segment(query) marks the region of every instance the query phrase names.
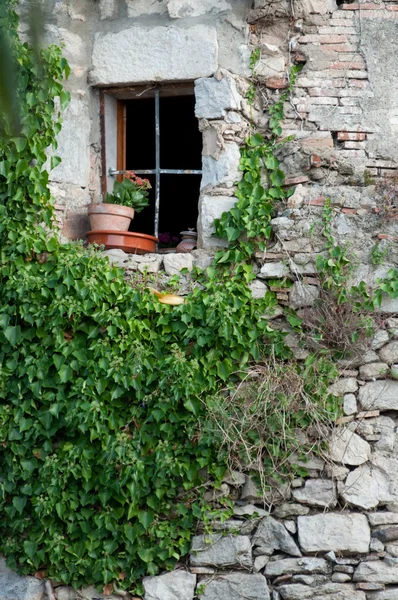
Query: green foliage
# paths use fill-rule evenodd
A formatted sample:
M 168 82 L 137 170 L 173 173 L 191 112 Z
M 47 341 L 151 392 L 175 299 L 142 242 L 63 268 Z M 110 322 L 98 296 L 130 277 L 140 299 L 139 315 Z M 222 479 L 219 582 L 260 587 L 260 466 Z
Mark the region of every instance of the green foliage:
M 383 293 L 386 293 L 392 299 L 398 298 L 398 269 L 394 268 L 390 268 L 388 272 L 386 277 L 382 279 L 378 280 L 379 286 L 375 292 L 374 297 L 374 301 L 376 306 L 380 306 L 383 298 Z
M 269 106 L 268 110 L 270 115 L 270 134 L 268 140 L 258 133 L 250 136 L 241 151 L 240 169 L 243 173 L 242 179 L 237 185 L 236 197 L 237 201 L 231 210 L 224 213 L 220 218 L 215 220 L 215 235 L 227 239 L 229 243 L 228 250 L 220 252 L 216 258 L 219 263 L 230 264 L 245 260 L 252 256 L 256 249 L 264 250 L 272 232 L 270 221 L 274 212 L 275 203 L 279 200 L 289 197 L 293 190 L 289 190 L 284 187 L 284 174 L 280 167 L 280 163 L 275 154 L 282 143 L 288 142 L 292 138 L 287 138 L 282 142 L 278 139 L 282 131 L 281 124 L 283 117 L 283 107 L 295 82 L 297 74 L 300 69 L 293 67 L 290 74 L 290 85 L 277 102 Z
M 261 52 L 260 48 L 255 48 L 252 53 L 250 57 L 250 68 L 252 75 L 250 81 L 249 88 L 246 94 L 246 98 L 251 106 L 253 105 L 256 94 L 256 86 L 255 82 L 256 72 L 257 65 L 259 61 L 261 56 Z
M 105 202 L 113 204 L 121 205 L 132 208 L 138 213 L 148 206 L 148 190 L 151 186 L 148 180 L 139 178 L 135 176 L 133 178 L 125 177 L 122 182 L 116 181 L 114 183 L 114 188 L 112 193 L 107 193 L 104 198 Z

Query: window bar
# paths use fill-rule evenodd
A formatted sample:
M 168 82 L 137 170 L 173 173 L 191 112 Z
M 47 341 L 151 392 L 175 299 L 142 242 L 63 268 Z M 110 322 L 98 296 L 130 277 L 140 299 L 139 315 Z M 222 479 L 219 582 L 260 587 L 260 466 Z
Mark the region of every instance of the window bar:
M 154 235 L 157 239 L 159 231 L 159 221 L 160 199 L 160 131 L 160 92 L 159 88 L 155 88 L 155 124 L 156 146 L 156 173 L 155 206 Z

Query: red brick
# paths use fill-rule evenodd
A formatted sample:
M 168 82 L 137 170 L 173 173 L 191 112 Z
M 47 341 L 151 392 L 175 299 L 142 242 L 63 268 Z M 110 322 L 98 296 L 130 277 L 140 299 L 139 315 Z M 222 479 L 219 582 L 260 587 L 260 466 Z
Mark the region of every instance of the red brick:
M 265 84 L 267 88 L 274 89 L 283 89 L 288 87 L 289 85 L 289 81 L 284 77 L 280 77 L 274 76 L 267 79 Z
M 344 142 L 344 148 L 347 149 L 353 149 L 358 150 L 365 149 L 365 142 L 357 141 L 346 141 L 348 142 Z
M 310 43 L 333 44 L 338 44 L 349 41 L 346 35 L 325 35 L 311 34 L 309 35 L 305 35 L 300 37 L 298 41 L 303 44 Z
M 326 199 L 326 197 L 324 196 L 320 196 L 318 197 L 317 197 L 307 201 L 307 204 L 311 206 L 324 206 Z
M 350 62 L 346 61 L 348 62 L 336 62 L 331 64 L 329 68 L 334 69 L 340 70 L 341 69 L 359 70 L 366 69 L 366 64 L 363 62 Z
M 398 236 L 388 235 L 390 234 L 378 234 L 377 237 L 381 240 L 385 239 L 391 241 L 398 241 Z
M 305 176 L 298 176 L 294 177 L 285 179 L 284 185 L 286 186 L 291 185 L 297 185 L 301 183 L 305 183 L 309 181 L 309 177 Z
M 339 141 L 362 141 L 366 139 L 366 134 L 364 133 L 352 132 L 341 132 L 343 131 L 339 132 L 338 131 L 337 138 Z
M 312 154 L 310 159 L 311 165 L 312 167 L 316 168 L 320 168 L 323 164 L 323 162 L 320 156 L 316 154 Z
M 396 12 L 397 10 L 398 12 L 398 5 L 389 5 L 391 6 L 386 6 L 387 10 Z
M 304 138 L 300 140 L 301 145 L 312 146 L 318 148 L 328 148 L 333 147 L 333 140 L 330 138 L 315 138 L 307 137 L 309 138 Z
M 363 88 L 361 89 L 369 88 L 369 83 L 367 80 L 363 79 L 350 79 L 349 84 L 350 87 Z
M 342 213 L 347 214 L 355 215 L 356 213 L 356 209 L 350 208 L 342 208 L 341 211 Z
M 323 52 L 327 50 L 329 51 L 340 52 L 351 52 L 349 53 L 355 52 L 356 48 L 353 44 L 346 43 L 344 44 L 323 44 L 322 43 L 321 48 Z
M 352 3 L 350 4 L 344 4 L 342 7 L 343 10 L 381 10 L 379 9 L 383 7 L 379 4 L 373 3 L 366 3 L 360 4 L 356 3 Z

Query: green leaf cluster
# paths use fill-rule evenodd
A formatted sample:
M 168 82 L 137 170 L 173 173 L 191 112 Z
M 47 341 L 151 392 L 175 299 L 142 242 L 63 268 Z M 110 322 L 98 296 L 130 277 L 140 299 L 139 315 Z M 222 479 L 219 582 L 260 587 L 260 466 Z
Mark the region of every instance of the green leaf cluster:
M 109 203 L 126 206 L 134 209 L 138 213 L 148 206 L 148 191 L 145 189 L 139 186 L 134 182 L 127 178 L 124 178 L 122 182 L 116 181 L 115 180 L 113 192 L 106 194 L 104 200 Z

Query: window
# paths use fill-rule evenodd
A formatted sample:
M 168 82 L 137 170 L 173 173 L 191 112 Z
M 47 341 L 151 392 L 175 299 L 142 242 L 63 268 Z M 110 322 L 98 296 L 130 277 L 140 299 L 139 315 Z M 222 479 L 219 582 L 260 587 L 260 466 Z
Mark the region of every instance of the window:
M 135 216 L 130 229 L 134 231 L 155 235 L 164 234 L 177 238 L 174 245 L 179 242 L 179 232 L 188 228 L 195 228 L 198 216 L 198 204 L 201 176 L 201 163 L 202 139 L 194 113 L 195 98 L 193 84 L 176 84 L 174 85 L 142 88 L 138 87 L 103 91 L 101 95 L 101 105 L 103 152 L 103 192 L 112 190 L 115 175 L 120 177 L 124 170 L 131 170 L 150 180 L 152 187 L 150 194 L 150 205 L 141 213 Z

